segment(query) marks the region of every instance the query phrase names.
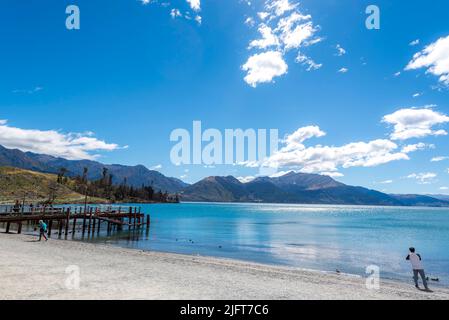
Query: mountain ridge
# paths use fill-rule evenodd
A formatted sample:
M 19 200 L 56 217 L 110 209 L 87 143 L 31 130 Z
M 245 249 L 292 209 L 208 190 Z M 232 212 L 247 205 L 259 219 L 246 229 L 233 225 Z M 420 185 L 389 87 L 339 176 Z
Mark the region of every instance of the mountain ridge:
M 181 200 L 186 201 L 229 202 L 255 202 L 274 203 L 319 204 L 364 205 L 397 206 L 449 206 L 449 202 L 427 196 L 417 195 L 392 195 L 358 186 L 349 186 L 335 180 L 328 176 L 312 174 L 290 172 L 283 176 L 277 177 L 260 177 L 249 182 L 243 183 L 231 176 L 223 177 L 214 176 L 205 178 L 185 188 L 181 193 Z
M 45 173 L 58 174 L 61 168 L 67 169 L 66 175 L 70 177 L 82 176 L 84 168 L 88 168 L 88 180 L 95 180 L 101 178 L 103 169 L 106 168 L 113 177 L 113 183 L 118 184 L 123 183 L 125 178 L 129 186 L 140 187 L 143 185 L 151 186 L 157 190 L 166 191 L 170 193 L 175 193 L 179 192 L 188 185 L 177 178 L 173 178 L 167 177 L 157 171 L 151 170 L 142 165 L 130 166 L 115 164 L 104 164 L 97 161 L 89 160 L 68 160 L 63 158 L 29 152 L 24 152 L 17 149 L 9 149 L 0 145 L 0 166 L 8 166 Z

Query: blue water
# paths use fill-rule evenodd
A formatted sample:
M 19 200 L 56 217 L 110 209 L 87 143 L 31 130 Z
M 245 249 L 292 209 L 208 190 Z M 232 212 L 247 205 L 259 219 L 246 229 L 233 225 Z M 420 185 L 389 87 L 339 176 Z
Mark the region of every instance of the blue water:
M 449 209 L 431 208 L 360 207 L 350 206 L 290 205 L 256 204 L 224 204 L 184 203 L 182 204 L 164 204 L 142 205 L 143 211 L 151 215 L 151 226 L 148 234 L 143 229 L 138 238 L 130 237 L 128 231 L 124 231 L 112 237 L 99 237 L 92 240 L 127 247 L 149 250 L 230 258 L 265 263 L 329 271 L 338 269 L 342 272 L 364 275 L 367 265 L 379 265 L 382 277 L 405 280 L 410 280 L 410 267 L 405 257 L 410 246 L 414 246 L 423 257 L 425 269 L 429 275 L 440 279 L 439 285 L 449 286 Z

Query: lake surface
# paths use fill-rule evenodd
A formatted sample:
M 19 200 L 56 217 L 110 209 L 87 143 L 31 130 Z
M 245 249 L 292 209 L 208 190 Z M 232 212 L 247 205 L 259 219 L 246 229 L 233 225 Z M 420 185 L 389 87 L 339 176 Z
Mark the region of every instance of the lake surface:
M 108 237 L 104 235 L 87 241 L 99 242 L 138 249 L 230 258 L 265 263 L 328 271 L 340 270 L 341 272 L 364 275 L 367 266 L 376 265 L 380 267 L 381 277 L 404 280 L 411 280 L 409 263 L 405 259 L 409 247 L 414 246 L 423 258 L 426 271 L 429 275 L 440 279 L 439 285 L 449 286 L 449 210 L 437 208 L 409 208 L 303 205 L 247 204 L 222 204 L 185 203 L 181 204 L 163 204 L 141 205 L 144 212 L 151 214 L 152 223 L 148 233 L 143 230 L 137 235 L 130 236 L 128 230 Z

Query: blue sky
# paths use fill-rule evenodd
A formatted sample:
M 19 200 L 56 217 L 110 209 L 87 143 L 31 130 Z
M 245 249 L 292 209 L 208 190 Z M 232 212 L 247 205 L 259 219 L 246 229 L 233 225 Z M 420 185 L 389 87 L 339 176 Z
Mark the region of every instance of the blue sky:
M 387 1 L 323 0 L 286 1 L 274 6 L 278 0 L 254 1 L 152 1 L 148 3 L 132 0 L 101 1 L 83 0 L 62 1 L 38 0 L 24 2 L 5 0 L 0 3 L 0 65 L 0 144 L 25 150 L 84 157 L 99 155 L 98 160 L 106 163 L 139 164 L 158 168 L 163 173 L 192 183 L 206 176 L 231 174 L 240 177 L 255 177 L 259 169 L 241 165 L 217 165 L 212 168 L 201 165 L 174 165 L 170 160 L 170 133 L 177 128 L 191 129 L 193 120 L 200 120 L 204 128 L 278 129 L 281 137 L 287 137 L 283 145 L 285 151 L 268 162 L 279 161 L 281 171 L 292 170 L 331 174 L 344 183 L 364 186 L 388 192 L 412 193 L 449 193 L 449 146 L 448 141 L 449 85 L 449 46 L 448 1 L 442 1 Z M 293 28 L 288 35 L 279 28 L 279 20 L 291 18 L 295 12 L 302 17 L 297 24 L 305 33 L 302 43 L 295 42 Z M 367 30 L 365 7 L 374 3 L 380 8 L 381 30 Z M 80 8 L 81 30 L 66 30 L 66 6 L 74 4 Z M 264 38 L 258 30 L 264 27 L 272 32 L 273 38 Z M 269 62 L 271 70 L 264 69 L 265 57 Z M 262 12 L 272 15 L 262 19 Z

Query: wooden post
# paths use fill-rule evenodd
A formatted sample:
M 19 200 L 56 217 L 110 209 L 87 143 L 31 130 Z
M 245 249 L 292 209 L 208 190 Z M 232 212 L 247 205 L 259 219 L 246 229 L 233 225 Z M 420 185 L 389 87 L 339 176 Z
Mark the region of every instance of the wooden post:
M 73 220 L 72 232 L 73 236 L 76 232 L 76 223 L 77 221 L 76 214 Z
M 6 229 L 6 233 L 9 233 L 10 227 L 10 222 L 7 222 Z
M 22 230 L 22 222 L 21 220 L 18 224 L 18 229 L 17 233 L 20 234 L 21 234 Z
M 58 221 L 58 237 L 61 237 L 62 233 L 62 221 L 60 218 Z
M 84 237 L 86 226 L 86 218 L 87 210 L 85 207 L 83 218 L 83 222 L 82 233 Z
M 91 230 L 91 226 L 92 214 L 92 210 L 93 212 L 92 208 L 90 208 L 89 213 L 88 229 L 88 235 L 90 234 Z
M 70 218 L 70 209 L 69 207 L 66 213 L 66 222 L 65 231 L 65 235 L 67 238 L 68 233 Z
M 102 220 L 98 219 L 97 234 L 101 233 L 100 232 L 100 229 L 101 221 Z
M 147 214 L 146 219 L 147 228 L 151 227 L 150 226 L 150 216 L 151 215 Z
M 51 220 L 49 221 L 48 232 L 48 236 L 51 237 L 52 229 L 53 220 Z

